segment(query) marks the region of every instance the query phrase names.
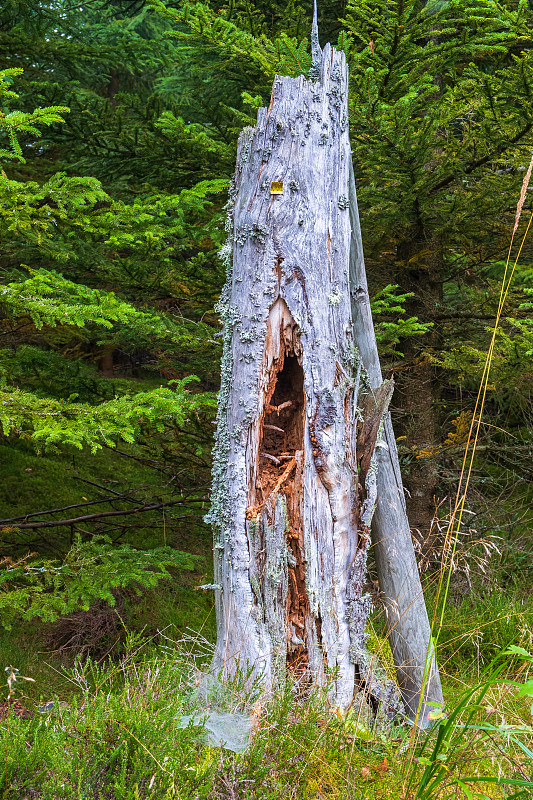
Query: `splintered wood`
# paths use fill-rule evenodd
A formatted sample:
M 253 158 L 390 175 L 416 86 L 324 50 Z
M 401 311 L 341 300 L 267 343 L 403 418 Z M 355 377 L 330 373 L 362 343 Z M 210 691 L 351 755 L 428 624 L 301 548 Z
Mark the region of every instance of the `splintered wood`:
M 347 708 L 360 688 L 388 703 L 394 690 L 377 687 L 367 660 L 365 625 L 371 604 L 363 591 L 370 521 L 375 503 L 374 450 L 392 387 L 386 386 L 372 395 L 364 385 L 359 356 L 354 346 L 348 278 L 351 232 L 348 207 L 350 151 L 347 115 L 347 69 L 344 55 L 327 46 L 324 51 L 317 81 L 276 77 L 269 109 L 260 109 L 256 128 L 244 131 L 240 139 L 227 228 L 230 235 L 224 253 L 229 276 L 218 308 L 224 322 L 224 346 L 214 467 L 213 504 L 209 518 L 215 529 L 215 572 L 217 623 L 216 669 L 231 673 L 240 670 L 272 687 L 290 671 L 303 683 L 323 683 L 329 670 L 335 674 L 331 700 Z
M 271 363 L 271 375 L 266 393 L 264 413 L 259 422 L 260 436 L 258 467 L 255 488 L 250 494 L 252 500 L 260 500 L 259 504 L 248 506 L 246 517 L 258 525 L 256 546 L 262 554 L 270 548 L 269 533 L 274 527 L 277 496 L 283 496 L 285 503 L 284 515 L 286 519 L 284 532 L 287 555 L 287 590 L 285 604 L 286 661 L 299 675 L 307 670 L 306 622 L 309 608 L 305 578 L 305 558 L 302 517 L 303 488 L 302 484 L 305 422 L 305 402 L 303 369 L 295 353 L 301 351 L 296 326 L 285 306 L 276 303 L 270 318 L 268 342 L 272 342 L 276 332 L 280 339 L 272 358 L 266 357 L 266 364 Z M 268 559 L 260 558 L 258 562 L 262 568 L 257 577 L 264 590 Z

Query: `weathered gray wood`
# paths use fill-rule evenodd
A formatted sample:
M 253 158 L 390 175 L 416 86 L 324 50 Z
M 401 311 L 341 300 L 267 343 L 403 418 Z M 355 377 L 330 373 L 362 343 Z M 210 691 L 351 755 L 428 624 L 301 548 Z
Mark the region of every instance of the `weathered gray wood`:
M 347 69 L 344 55 L 326 46 L 320 57 L 318 81 L 276 77 L 269 109 L 259 109 L 257 127 L 244 130 L 240 138 L 228 220 L 228 242 L 224 250 L 229 275 L 218 309 L 224 321 L 224 347 L 210 519 L 215 529 L 215 570 L 217 623 L 216 670 L 260 675 L 269 687 L 290 671 L 303 681 L 323 682 L 328 668 L 337 671 L 332 693 L 336 705 L 347 708 L 360 687 L 391 706 L 395 688 L 377 684 L 365 648 L 365 626 L 371 599 L 363 593 L 370 524 L 375 507 L 377 462 L 374 449 L 392 390 L 387 382 L 369 393 L 353 341 L 349 284 L 349 265 L 352 236 L 349 206 L 351 153 L 348 134 Z M 273 182 L 283 183 L 282 194 L 271 194 Z
M 439 674 L 430 642 L 431 632 L 410 532 L 395 439 L 389 412 L 384 417 L 384 447 L 378 448 L 377 505 L 372 523 L 372 539 L 380 587 L 385 603 L 389 636 L 401 692 L 408 715 L 422 727 L 426 726 L 432 706 L 420 701 L 421 688 L 424 687 L 423 700 L 433 704 L 444 705 Z M 351 165 L 350 182 L 350 214 L 352 233 L 352 244 L 350 258 L 350 286 L 355 341 L 372 389 L 382 385 L 382 376 L 370 308 L 353 169 Z

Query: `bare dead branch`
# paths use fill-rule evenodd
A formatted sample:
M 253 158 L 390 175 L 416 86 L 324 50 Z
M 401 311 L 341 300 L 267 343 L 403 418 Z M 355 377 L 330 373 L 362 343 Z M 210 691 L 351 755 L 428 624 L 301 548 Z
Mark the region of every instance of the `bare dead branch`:
M 184 504 L 188 501 L 177 500 L 179 501 L 171 501 L 164 503 L 142 505 L 136 508 L 123 511 L 102 512 L 63 520 L 45 521 L 40 521 L 32 523 L 25 523 L 16 525 L 17 530 L 30 529 L 36 529 L 69 526 L 80 523 L 90 521 L 112 517 L 124 516 L 158 510 L 164 508 Z M 1 520 L 0 525 L 5 524 Z

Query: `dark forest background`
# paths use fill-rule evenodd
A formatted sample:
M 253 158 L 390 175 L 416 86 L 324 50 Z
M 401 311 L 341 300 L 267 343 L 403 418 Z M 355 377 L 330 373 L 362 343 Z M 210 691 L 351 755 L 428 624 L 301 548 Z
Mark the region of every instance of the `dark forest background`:
M 125 638 L 122 623 L 153 635 L 165 625 L 214 632 L 211 592 L 196 589 L 211 577 L 211 532 L 202 520 L 209 503 L 210 465 L 221 349 L 216 304 L 226 274 L 217 254 L 225 238 L 224 211 L 240 131 L 268 101 L 274 75 L 308 73 L 311 2 L 188 3 L 135 0 L 5 0 L 0 11 L 1 118 L 0 251 L 0 623 L 55 653 L 107 655 Z M 319 3 L 320 38 L 346 50 L 351 72 L 350 128 L 367 270 L 384 372 L 396 380 L 393 411 L 412 529 L 431 603 L 431 584 L 440 559 L 496 313 L 517 204 L 533 145 L 533 11 L 525 2 L 364 0 Z M 498 631 L 531 646 L 532 507 L 533 252 L 527 238 L 518 260 L 495 342 L 484 416 L 453 565 L 448 639 L 462 646 L 466 660 L 505 645 Z M 515 241 L 520 242 L 532 210 L 528 193 Z M 497 621 L 491 635 L 479 621 L 489 610 Z M 8 629 L 0 643 L 5 654 L 16 645 Z

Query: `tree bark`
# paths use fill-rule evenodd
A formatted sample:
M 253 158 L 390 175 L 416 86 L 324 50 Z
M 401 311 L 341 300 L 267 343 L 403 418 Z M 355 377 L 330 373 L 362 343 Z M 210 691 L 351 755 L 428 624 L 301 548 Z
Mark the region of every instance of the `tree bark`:
M 404 482 L 408 492 L 406 502 L 412 531 L 423 548 L 431 548 L 430 533 L 436 509 L 436 493 L 438 480 L 437 457 L 430 455 L 442 441 L 440 422 L 440 400 L 441 388 L 436 367 L 425 357 L 425 352 L 439 347 L 439 325 L 434 325 L 421 337 L 410 337 L 400 344 L 404 354 L 405 366 L 398 374 L 394 406 L 398 409 L 398 428 L 414 455 L 404 473 Z M 411 237 L 399 243 L 394 273 L 392 280 L 399 285 L 401 291 L 414 292 L 414 297 L 407 299 L 406 314 L 417 316 L 422 322 L 433 322 L 442 304 L 443 292 L 442 277 L 444 271 L 442 257 L 442 243 L 438 237 L 430 237 L 421 230 L 413 230 Z
M 408 716 L 423 728 L 429 723 L 428 715 L 436 704 L 443 706 L 443 698 L 439 675 L 431 643 L 431 631 L 415 556 L 407 513 L 395 437 L 389 411 L 384 418 L 384 446 L 377 449 L 377 505 L 372 524 L 372 539 L 380 587 L 385 602 L 388 634 L 402 696 Z M 350 182 L 350 209 L 352 236 L 350 259 L 350 287 L 355 341 L 372 388 L 382 386 L 382 376 L 376 340 L 372 323 L 353 170 L 351 165 Z
M 259 110 L 257 127 L 241 133 L 228 222 L 228 241 L 223 252 L 229 275 L 218 309 L 224 322 L 224 347 L 213 477 L 212 509 L 208 517 L 214 526 L 217 639 L 214 668 L 225 673 L 243 670 L 247 677 L 261 676 L 266 686 L 273 686 L 289 672 L 304 683 L 323 683 L 333 669 L 332 699 L 340 708 L 348 708 L 359 690 L 365 689 L 373 705 L 382 702 L 388 710 L 394 706 L 394 684 L 377 681 L 366 648 L 365 625 L 372 601 L 363 592 L 370 525 L 376 502 L 377 443 L 393 385 L 375 381 L 370 391 L 353 339 L 349 286 L 349 267 L 352 236 L 349 206 L 351 157 L 347 111 L 348 72 L 344 55 L 326 46 L 319 64 L 315 58 L 316 81 L 276 77 L 269 108 Z
M 114 373 L 114 349 L 106 349 L 103 353 L 98 362 L 98 369 L 104 377 L 113 377 Z

